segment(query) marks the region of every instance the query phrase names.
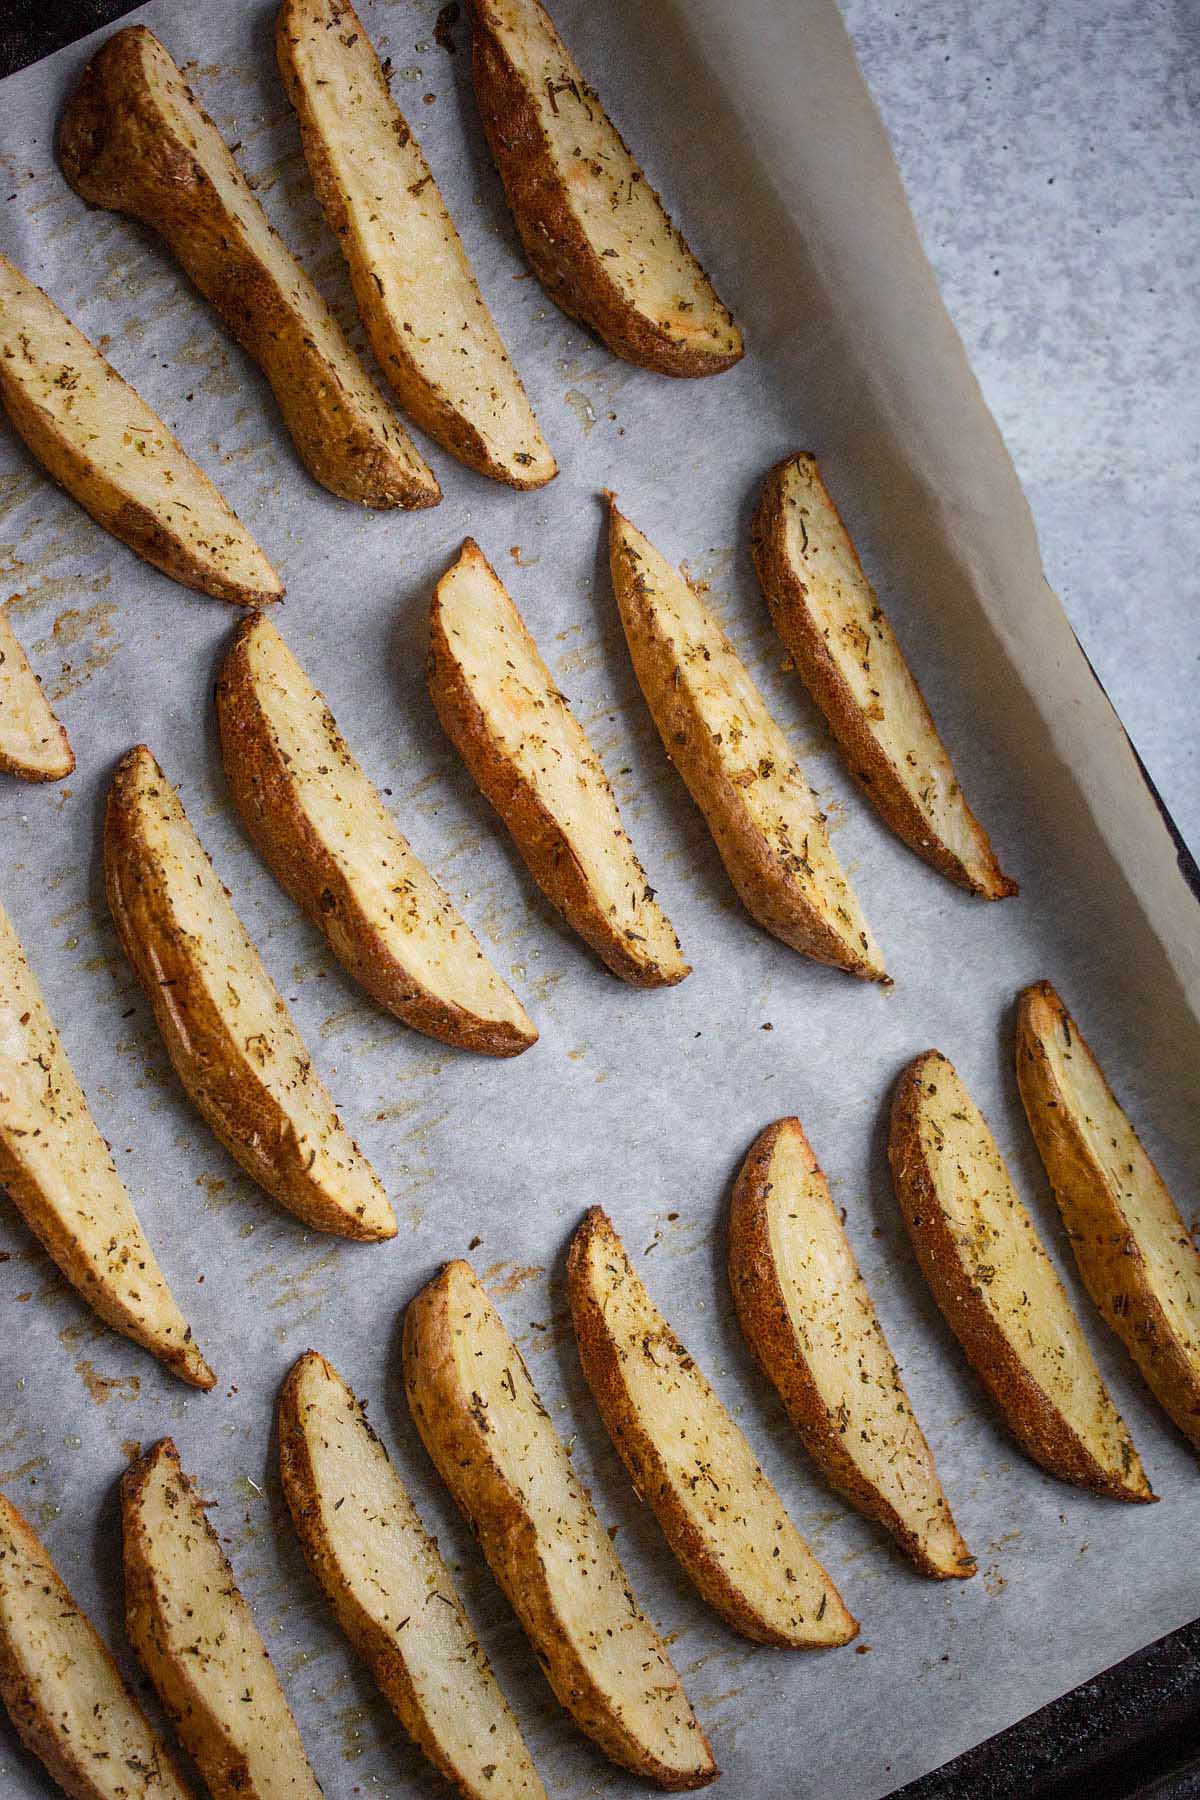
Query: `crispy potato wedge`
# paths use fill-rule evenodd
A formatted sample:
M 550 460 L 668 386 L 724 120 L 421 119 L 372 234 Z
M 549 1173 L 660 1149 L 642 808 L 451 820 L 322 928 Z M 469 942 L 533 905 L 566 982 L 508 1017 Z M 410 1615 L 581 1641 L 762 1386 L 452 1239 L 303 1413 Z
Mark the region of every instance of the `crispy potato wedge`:
M 174 1442 L 165 1438 L 127 1468 L 121 1486 L 127 1636 L 184 1745 L 195 1762 L 213 1800 L 320 1800 L 321 1790 L 309 1764 L 300 1735 L 265 1646 L 192 1479 L 183 1472 Z
M 443 1776 L 469 1800 L 545 1800 L 545 1790 L 433 1538 L 426 1533 L 408 1493 L 354 1395 L 325 1358 L 310 1350 L 290 1370 L 279 1401 L 280 1466 L 285 1495 L 311 1570 L 332 1605 L 340 1626 L 367 1662 L 401 1724 Z
M 641 1497 L 651 1506 L 673 1552 L 702 1595 L 730 1625 L 754 1641 L 792 1648 L 819 1648 L 848 1643 L 859 1631 L 828 1575 L 811 1553 L 741 1432 L 690 1355 L 653 1304 L 606 1213 L 592 1207 L 573 1237 L 568 1260 L 569 1300 L 582 1366 L 610 1436 Z
M 516 607 L 475 542 L 467 538 L 459 558 L 437 585 L 432 606 L 429 685 L 438 716 L 482 792 L 502 817 L 541 890 L 614 974 L 637 987 L 673 985 L 690 973 L 672 926 L 656 901 L 623 824 L 604 768 L 551 676 Z
M 75 758 L 66 731 L 57 719 L 4 611 L 0 607 L 0 770 L 30 781 L 51 782 L 62 780 L 75 769 Z
M 862 1513 L 887 1528 L 920 1571 L 936 1579 L 972 1576 L 977 1567 L 953 1520 L 935 1466 L 824 1177 L 798 1119 L 786 1117 L 768 1126 L 751 1146 L 734 1187 L 729 1221 L 728 1267 L 739 1323 L 758 1364 L 777 1390 L 808 1452 L 831 1484 Z
M 441 499 L 439 484 L 354 353 L 318 290 L 275 232 L 216 128 L 198 103 L 163 45 L 146 27 L 133 24 L 113 34 L 93 56 L 61 119 L 57 150 L 66 179 L 86 201 L 136 217 L 162 236 L 185 270 L 270 382 L 297 450 L 316 481 L 341 497 L 376 508 L 429 506 Z
M 1149 1503 L 1154 1497 L 1124 1421 L 1113 1404 L 1061 1282 L 1016 1191 L 989 1128 L 949 1061 L 933 1049 L 916 1058 L 902 1074 L 892 1108 L 889 1153 L 896 1193 L 917 1257 L 937 1302 L 981 1380 L 1023 1449 L 1051 1474 L 1116 1499 Z
M 1106 1079 L 1089 1046 L 1050 983 L 1040 981 L 1019 996 L 1015 1063 L 1023 1103 L 1086 1287 L 1106 1321 L 1125 1344 L 1154 1395 L 1193 1446 L 1200 1450 L 1200 1254 L 1162 1179 Z
M 99 524 L 164 573 L 186 586 L 232 602 L 258 606 L 279 599 L 285 591 L 279 577 L 216 487 L 184 450 L 165 424 L 46 294 L 0 254 L 0 399 L 18 433 L 45 468 Z
M 719 1771 L 656 1629 L 639 1609 L 613 1545 L 531 1381 L 523 1359 L 468 1263 L 449 1263 L 409 1304 L 404 1327 L 404 1380 L 412 1415 L 432 1460 L 469 1523 L 521 1623 L 560 1703 L 613 1761 L 671 1791 L 705 1786 Z
M 485 132 L 530 263 L 549 296 L 565 313 L 595 330 L 614 354 L 659 373 L 693 378 L 727 369 L 743 356 L 742 335 L 568 51 L 539 0 L 475 0 L 471 7 L 474 85 Z
M 236 633 L 216 686 L 216 707 L 228 783 L 249 833 L 285 889 L 320 929 L 349 973 L 382 1005 L 416 1029 L 450 1044 L 499 1056 L 516 1055 L 537 1041 L 537 1030 L 510 989 L 491 965 L 467 923 L 398 830 L 382 800 L 346 745 L 327 706 L 268 618 L 258 613 Z
M 359 313 L 376 357 L 407 414 L 449 452 L 474 470 L 522 490 L 542 487 L 559 471 L 480 290 L 466 254 L 422 151 L 396 104 L 370 39 L 349 0 L 284 0 L 277 17 L 276 50 L 284 85 L 299 118 L 304 151 L 319 200 L 346 257 Z
M 378 1178 L 347 1133 L 286 1008 L 170 784 L 145 745 L 123 757 L 110 788 L 105 822 L 104 859 L 110 909 L 125 953 L 145 990 L 176 1072 L 195 1105 L 226 1149 L 261 1186 L 311 1228 L 365 1241 L 391 1238 L 396 1232 L 395 1218 Z
M 775 627 L 803 681 L 822 710 L 852 772 L 890 828 L 921 857 L 954 882 L 987 900 L 1015 895 L 1018 885 L 1001 871 L 987 835 L 967 803 L 925 700 L 812 456 L 802 453 L 782 460 L 768 475 L 752 527 L 752 555 Z
M 184 1381 L 208 1390 L 215 1380 L 167 1284 L 75 1076 L 32 969 L 4 909 L 0 905 L 0 1183 L 25 1222 L 77 1291 L 107 1324 L 151 1352 Z
M 610 546 L 612 580 L 635 671 L 666 750 L 704 816 L 734 886 L 751 916 L 765 929 L 797 951 L 865 979 L 887 981 L 882 956 L 831 845 L 822 814 L 784 734 L 716 618 L 697 591 L 610 502 Z

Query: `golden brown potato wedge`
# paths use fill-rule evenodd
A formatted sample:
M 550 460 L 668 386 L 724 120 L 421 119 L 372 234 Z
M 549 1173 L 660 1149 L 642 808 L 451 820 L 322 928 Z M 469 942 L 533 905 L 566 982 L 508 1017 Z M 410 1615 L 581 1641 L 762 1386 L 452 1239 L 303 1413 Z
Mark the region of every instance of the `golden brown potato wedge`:
M 5 612 L 0 607 L 0 770 L 37 782 L 61 781 L 75 769 L 75 758 L 66 732 L 55 716 Z
M 853 774 L 893 832 L 942 874 L 982 898 L 997 899 L 1015 894 L 1018 886 L 1001 871 L 987 835 L 967 803 L 927 705 L 812 455 L 802 453 L 782 460 L 768 475 L 751 531 L 752 554 L 774 624 L 799 674 L 822 710 Z
M 529 1377 L 524 1361 L 468 1263 L 449 1263 L 409 1304 L 404 1324 L 404 1380 L 412 1415 L 433 1462 L 474 1531 L 490 1566 L 520 1620 L 559 1701 L 614 1762 L 672 1791 L 707 1785 L 719 1773 L 658 1633 L 639 1608 L 617 1554 Z
M 268 618 L 258 613 L 237 632 L 217 680 L 216 707 L 228 784 L 250 835 L 286 890 L 323 932 L 341 962 L 378 1002 L 413 1027 L 453 1045 L 499 1056 L 516 1055 L 537 1041 L 537 1031 L 510 989 L 491 965 L 464 919 L 398 830 L 379 795 L 347 747 L 327 706 Z
M 189 1800 L 189 1793 L 170 1750 L 150 1725 L 100 1637 L 59 1576 L 45 1548 L 18 1510 L 0 1495 L 0 1695 L 21 1738 L 71 1800 Z
M 264 1644 L 192 1479 L 183 1472 L 175 1445 L 166 1438 L 127 1468 L 121 1488 L 127 1633 L 165 1709 L 214 1800 L 320 1800 L 321 1790 L 311 1769 L 297 1727 Z
M 690 973 L 670 923 L 658 904 L 624 827 L 605 770 L 545 664 L 515 605 L 473 539 L 466 540 L 459 558 L 437 585 L 432 606 L 429 684 L 437 714 L 482 792 L 500 814 L 543 892 L 614 974 L 636 986 L 673 985 Z
M 1020 995 L 1015 1062 L 1022 1099 L 1086 1287 L 1108 1324 L 1123 1341 L 1155 1396 L 1192 1445 L 1200 1450 L 1200 1254 L 1162 1179 L 1106 1079 L 1089 1046 L 1050 983 L 1040 981 Z
M 215 486 L 187 454 L 165 424 L 40 288 L 0 255 L 0 401 L 32 453 L 97 522 L 149 562 L 183 585 L 238 604 L 263 605 L 281 597 L 285 590 L 277 574 Z
M 631 362 L 668 375 L 692 377 L 723 371 L 743 356 L 742 335 L 568 51 L 539 0 L 475 0 L 471 8 L 474 85 L 486 136 L 528 257 L 546 292 L 567 314 L 595 330 L 611 351 Z
M 953 1520 L 932 1459 L 822 1172 L 798 1119 L 784 1117 L 766 1128 L 751 1147 L 734 1187 L 729 1221 L 728 1266 L 739 1323 L 758 1364 L 777 1390 L 807 1450 L 832 1485 L 859 1510 L 888 1529 L 921 1572 L 937 1579 L 971 1576 L 977 1567 Z
M 790 1648 L 820 1648 L 848 1643 L 859 1631 L 833 1584 L 793 1524 L 745 1438 L 690 1355 L 654 1305 L 605 1212 L 592 1207 L 573 1237 L 568 1262 L 569 1301 L 583 1369 L 612 1441 L 630 1473 L 639 1495 L 652 1507 L 671 1549 L 703 1596 L 731 1626 L 756 1641 Z
M 0 906 L 0 1183 L 28 1226 L 82 1297 L 106 1323 L 151 1352 L 185 1381 L 207 1390 L 216 1379 L 201 1353 L 161 1271 L 67 1057 L 36 978 L 5 911 Z
M 897 1197 L 921 1267 L 941 1309 L 982 1382 L 1023 1449 L 1052 1474 L 1116 1499 L 1144 1503 L 1155 1499 L 1125 1423 L 1114 1406 L 1060 1280 L 1015 1189 L 988 1125 L 948 1060 L 932 1049 L 917 1057 L 902 1074 L 893 1102 L 889 1154 Z
M 613 584 L 635 671 L 667 752 L 706 819 L 731 880 L 748 911 L 762 927 L 799 952 L 868 980 L 887 981 L 883 959 L 830 843 L 823 816 L 785 736 L 715 616 L 698 592 L 619 511 L 610 504 L 610 558 Z
M 453 455 L 479 472 L 520 489 L 540 488 L 558 472 L 422 151 L 394 100 L 369 37 L 349 0 L 284 0 L 277 18 L 276 49 L 284 85 L 299 117 L 304 151 L 319 200 L 346 257 L 359 313 L 375 355 L 408 415 Z
M 165 48 L 145 26 L 133 25 L 114 33 L 92 57 L 59 125 L 59 159 L 68 181 L 86 201 L 139 218 L 162 236 L 189 275 L 270 382 L 297 450 L 315 479 L 338 496 L 372 507 L 424 508 L 440 500 L 439 484 L 351 348 L 317 289 L 275 232 L 212 121 L 200 107 Z
M 145 745 L 125 755 L 112 781 L 105 820 L 104 857 L 109 904 L 122 946 L 146 992 L 179 1080 L 221 1143 L 262 1188 L 311 1227 L 355 1239 L 376 1240 L 395 1236 L 396 1220 L 377 1175 L 346 1132 L 287 1009 L 170 784 Z
M 384 1447 L 349 1388 L 325 1358 L 310 1350 L 292 1366 L 279 1402 L 280 1467 L 285 1495 L 310 1567 L 348 1637 L 364 1657 L 401 1724 L 443 1776 L 469 1800 L 545 1800 L 545 1790 L 433 1538 L 428 1535 Z

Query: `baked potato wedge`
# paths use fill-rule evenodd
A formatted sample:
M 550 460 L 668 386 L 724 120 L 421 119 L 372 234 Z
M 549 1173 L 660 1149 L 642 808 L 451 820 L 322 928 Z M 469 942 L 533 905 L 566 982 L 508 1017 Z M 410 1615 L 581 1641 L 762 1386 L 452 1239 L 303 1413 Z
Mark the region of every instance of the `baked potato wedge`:
M 338 730 L 334 717 L 269 619 L 260 612 L 236 632 L 216 686 L 216 706 L 225 769 L 231 792 L 251 836 L 282 885 L 325 936 L 344 967 L 379 1003 L 416 1029 L 450 1044 L 499 1056 L 516 1055 L 537 1041 L 536 1029 L 450 899 L 408 844 Z
M 151 1352 L 184 1381 L 208 1390 L 215 1380 L 167 1284 L 74 1073 L 35 976 L 5 910 L 0 905 L 0 1183 L 24 1221 L 81 1296 L 107 1324 Z
M 609 1434 L 633 1480 L 637 1494 L 651 1506 L 672 1550 L 702 1595 L 733 1628 L 755 1641 L 791 1648 L 827 1647 L 848 1642 L 859 1630 L 827 1574 L 808 1549 L 744 1437 L 703 1374 L 651 1300 L 608 1216 L 592 1207 L 573 1236 L 568 1261 L 569 1302 L 583 1369 Z
M 980 1379 L 1023 1449 L 1053 1475 L 1124 1502 L 1150 1502 L 1154 1497 L 1127 1428 L 1110 1397 L 1061 1282 L 1016 1191 L 991 1132 L 950 1062 L 934 1049 L 916 1058 L 901 1075 L 892 1106 L 889 1154 L 897 1198 L 919 1262 L 937 1302 Z
M 1165 1184 L 1108 1083 L 1092 1051 L 1052 985 L 1044 980 L 1024 990 L 1018 1005 L 1016 1067 L 1023 1103 L 1086 1287 L 1105 1320 L 1124 1343 L 1158 1401 L 1196 1449 L 1200 1449 L 1200 1253 Z
M 719 1773 L 658 1633 L 639 1608 L 619 1558 L 529 1376 L 522 1358 L 469 1264 L 453 1261 L 413 1299 L 406 1311 L 403 1354 L 405 1389 L 416 1426 L 439 1473 L 476 1535 L 486 1558 L 524 1628 L 554 1693 L 576 1722 L 614 1762 L 672 1791 L 704 1786 Z
M 895 835 L 946 877 L 984 899 L 1000 899 L 1017 893 L 1017 886 L 1000 868 L 986 833 L 968 805 L 928 707 L 820 473 L 816 458 L 804 452 L 780 461 L 767 478 L 750 533 L 753 558 L 774 625 L 804 683 L 823 712 L 854 776 Z
M 604 768 L 547 668 L 514 603 L 474 541 L 467 538 L 458 559 L 437 585 L 432 605 L 428 685 L 440 720 L 481 790 L 506 824 L 533 876 L 550 901 L 614 974 L 635 986 L 673 986 L 690 972 L 673 929 L 658 903 L 625 830 Z
M 634 668 L 667 753 L 703 814 L 738 895 L 757 923 L 797 951 L 867 980 L 888 981 L 882 956 L 834 852 L 822 814 L 786 738 L 714 614 L 697 591 L 618 510 L 610 496 L 609 548 L 613 585 Z
M 4 610 L 0 607 L 0 770 L 30 781 L 51 782 L 62 780 L 75 769 L 75 758 L 66 731 L 56 717 Z
M 146 560 L 183 585 L 241 605 L 264 605 L 283 596 L 283 583 L 223 497 L 158 416 L 43 291 L 0 254 L 0 402 L 33 455 L 98 523 Z
M 164 46 L 145 26 L 132 24 L 111 35 L 91 59 L 59 125 L 59 160 L 70 186 L 92 204 L 127 213 L 156 230 L 270 383 L 298 453 L 316 480 L 338 496 L 375 508 L 421 508 L 441 498 L 439 484 L 358 359 L 317 289 L 273 228 L 212 121 L 199 105 Z
M 468 1800 L 545 1800 L 544 1788 L 434 1540 L 426 1532 L 407 1491 L 354 1395 L 325 1358 L 309 1350 L 292 1366 L 279 1401 L 280 1466 L 284 1492 L 310 1568 L 348 1638 L 362 1654 L 402 1725 L 438 1770 Z
M 615 355 L 666 375 L 695 377 L 727 370 L 743 356 L 742 335 L 568 51 L 539 0 L 475 0 L 471 7 L 473 80 L 485 133 L 529 261 L 550 298 L 567 314 L 593 329 Z
M 971 1576 L 977 1567 L 955 1524 L 925 1440 L 824 1177 L 798 1119 L 785 1117 L 768 1126 L 753 1143 L 734 1186 L 729 1219 L 728 1268 L 739 1323 L 756 1361 L 776 1389 L 807 1450 L 830 1484 L 864 1515 L 883 1524 L 922 1573 L 937 1579 Z
M 16 1507 L 0 1495 L 0 1694 L 21 1739 L 71 1800 L 189 1800 L 189 1793 L 170 1750 L 150 1725 L 103 1642 L 64 1584 L 44 1546 Z
M 298 116 L 304 151 L 319 201 L 347 260 L 357 307 L 373 351 L 406 413 L 444 448 L 474 470 L 522 490 L 544 486 L 558 470 L 488 308 L 424 155 L 394 99 L 369 37 L 349 0 L 284 0 L 277 17 L 276 50 L 284 85 Z
M 104 830 L 104 859 L 109 905 L 123 949 L 144 988 L 179 1080 L 221 1143 L 264 1190 L 311 1228 L 357 1239 L 376 1240 L 395 1236 L 396 1220 L 377 1175 L 346 1132 L 286 1007 L 170 784 L 146 746 L 138 746 L 121 759 L 110 788 Z
M 121 1486 L 127 1636 L 184 1745 L 195 1762 L 213 1800 L 320 1800 L 321 1794 L 295 1722 L 261 1636 L 192 1480 L 182 1469 L 174 1442 L 165 1438 L 127 1468 Z

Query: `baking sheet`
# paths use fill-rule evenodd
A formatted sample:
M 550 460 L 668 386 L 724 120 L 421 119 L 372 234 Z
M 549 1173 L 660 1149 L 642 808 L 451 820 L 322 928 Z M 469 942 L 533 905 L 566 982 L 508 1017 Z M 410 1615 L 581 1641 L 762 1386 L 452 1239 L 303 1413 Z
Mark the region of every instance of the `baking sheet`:
M 554 1796 L 641 1792 L 566 1723 L 410 1429 L 397 1376 L 401 1306 L 445 1257 L 469 1252 L 518 1338 L 710 1733 L 729 1794 L 874 1796 L 898 1786 L 1200 1611 L 1195 1464 L 1086 1305 L 1019 1109 L 1009 1050 L 1016 988 L 1049 974 L 1073 1006 L 1187 1211 L 1197 1162 L 1197 916 L 1119 732 L 1042 580 L 1028 512 L 921 258 L 881 130 L 831 4 L 557 5 L 557 18 L 749 334 L 746 363 L 707 383 L 671 383 L 620 364 L 557 313 L 525 272 L 469 99 L 467 59 L 435 46 L 433 5 L 380 0 L 363 8 L 563 468 L 548 491 L 512 496 L 431 452 L 447 498 L 426 515 L 362 515 L 315 487 L 296 460 L 265 385 L 148 232 L 78 202 L 52 164 L 52 121 L 88 50 L 80 44 L 2 84 L 0 243 L 107 351 L 216 478 L 289 582 L 278 622 L 409 833 L 537 1017 L 540 1044 L 507 1065 L 442 1050 L 385 1017 L 350 984 L 256 858 L 227 803 L 207 698 L 234 613 L 172 584 L 113 543 L 0 431 L 0 563 L 12 618 L 74 739 L 80 769 L 62 788 L 0 788 L 1 887 L 97 1115 L 220 1386 L 197 1397 L 95 1322 L 10 1214 L 1 1222 L 0 1484 L 40 1528 L 78 1597 L 120 1646 L 117 1481 L 131 1448 L 170 1431 L 205 1488 L 329 1793 L 421 1794 L 437 1788 L 328 1619 L 291 1534 L 274 1475 L 271 1405 L 284 1371 L 311 1343 L 362 1393 L 446 1552 Z M 394 1244 L 358 1247 L 303 1232 L 226 1159 L 182 1097 L 107 920 L 98 861 L 99 812 L 115 758 L 147 740 L 182 795 L 349 1123 L 387 1181 L 402 1227 Z M 882 1155 L 887 1094 L 903 1061 L 933 1042 L 953 1057 L 988 1116 L 1064 1275 L 1163 1503 L 1135 1510 L 1082 1496 L 1030 1466 L 988 1412 L 908 1255 Z M 930 1585 L 822 1486 L 750 1361 L 731 1317 L 720 1232 L 730 1178 L 759 1127 L 796 1111 L 825 1166 L 980 1574 L 968 1584 Z M 563 1256 L 572 1226 L 590 1203 L 608 1207 L 660 1304 L 715 1381 L 864 1628 L 858 1647 L 808 1658 L 746 1645 L 712 1618 L 675 1568 L 607 1443 L 579 1374 L 564 1313 Z M 629 668 L 606 575 L 597 492 L 606 484 L 663 549 L 706 583 L 827 802 L 844 858 L 897 977 L 885 993 L 808 964 L 757 930 L 739 910 L 700 819 L 664 758 Z M 440 732 L 422 681 L 428 592 L 468 530 L 499 568 L 609 767 L 638 849 L 696 968 L 679 989 L 640 995 L 611 980 L 541 901 Z M 818 451 L 1021 900 L 990 908 L 954 891 L 898 845 L 854 791 L 770 632 L 746 551 L 746 527 L 764 469 L 799 444 Z M 279 226 L 350 326 L 349 285 L 316 207 L 271 54 L 271 9 L 234 0 L 159 0 L 139 12 L 183 63 Z M 0 1753 L 6 1793 L 39 1795 L 48 1784 L 4 1725 Z

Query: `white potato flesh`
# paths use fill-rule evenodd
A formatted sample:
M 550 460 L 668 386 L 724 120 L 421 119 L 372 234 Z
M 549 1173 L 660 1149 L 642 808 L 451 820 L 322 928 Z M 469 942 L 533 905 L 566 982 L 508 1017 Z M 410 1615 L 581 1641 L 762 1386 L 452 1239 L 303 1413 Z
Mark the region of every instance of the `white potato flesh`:
M 65 730 L 57 720 L 4 610 L 0 607 L 0 768 L 9 767 L 15 772 L 38 779 L 58 780 L 73 772 L 74 760 Z

